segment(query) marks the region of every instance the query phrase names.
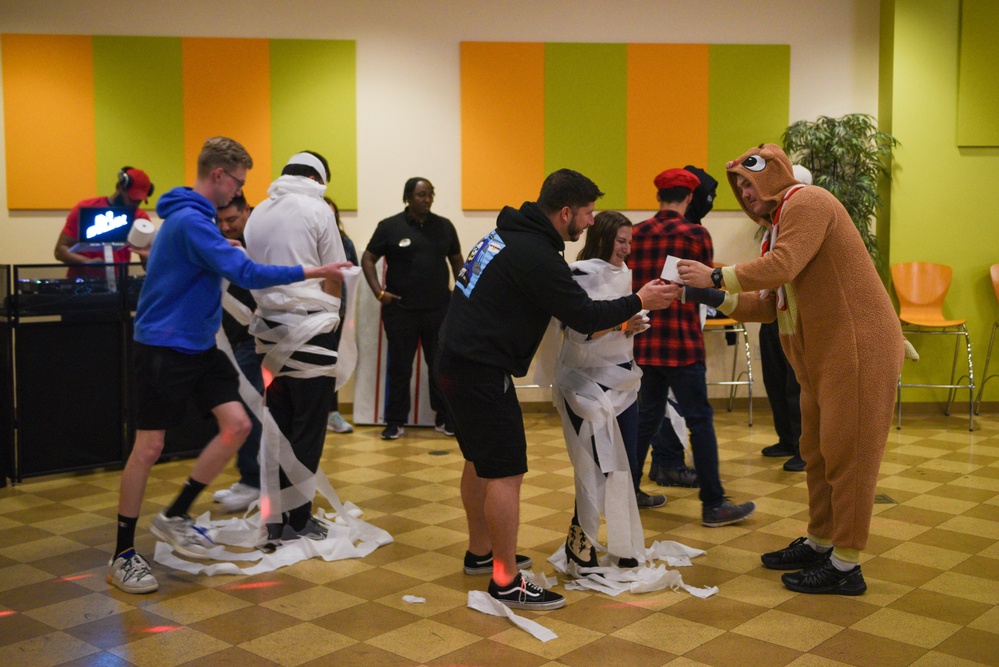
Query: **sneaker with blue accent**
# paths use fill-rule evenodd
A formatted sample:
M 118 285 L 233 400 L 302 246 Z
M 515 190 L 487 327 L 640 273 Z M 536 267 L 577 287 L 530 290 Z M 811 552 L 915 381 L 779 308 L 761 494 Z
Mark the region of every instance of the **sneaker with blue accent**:
M 150 593 L 158 590 L 158 583 L 152 573 L 148 562 L 133 549 L 129 549 L 110 561 L 107 579 L 108 583 L 127 593 L 140 594 Z
M 327 430 L 339 433 L 352 433 L 354 429 L 352 425 L 346 420 L 340 412 L 335 411 L 329 414 L 327 425 Z
M 207 530 L 196 525 L 192 519 L 186 515 L 174 517 L 167 517 L 162 511 L 153 518 L 150 529 L 154 535 L 169 545 L 177 554 L 196 559 L 209 559 L 208 551 L 216 545 L 208 534 Z

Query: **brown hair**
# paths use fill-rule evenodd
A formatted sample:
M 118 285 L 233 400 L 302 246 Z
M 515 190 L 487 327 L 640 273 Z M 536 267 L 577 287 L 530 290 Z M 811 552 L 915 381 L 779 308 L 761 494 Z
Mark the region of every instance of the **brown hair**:
M 625 226 L 630 227 L 634 224 L 625 216 L 619 212 L 611 210 L 599 212 L 594 218 L 594 224 L 587 230 L 584 246 L 577 255 L 577 260 L 598 259 L 609 261 L 612 254 L 618 230 Z

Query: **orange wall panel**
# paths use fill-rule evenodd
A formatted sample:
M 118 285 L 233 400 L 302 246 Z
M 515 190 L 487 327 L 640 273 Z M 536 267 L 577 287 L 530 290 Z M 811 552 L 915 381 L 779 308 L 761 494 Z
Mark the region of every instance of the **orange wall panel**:
M 96 153 L 92 42 L 89 36 L 3 34 L 2 47 L 8 209 L 69 209 L 82 199 L 110 193 L 110 182 L 102 193 L 97 192 L 95 157 Z M 52 162 L 53 155 L 57 158 L 58 174 L 54 177 L 46 177 L 39 171 L 42 164 Z
M 468 210 L 496 210 L 506 205 L 519 206 L 523 201 L 535 199 L 544 177 L 544 43 L 498 43 L 462 42 L 461 47 L 462 189 L 462 208 Z
M 658 208 L 653 178 L 664 169 L 692 165 L 707 169 L 708 151 L 709 46 L 705 44 L 632 44 L 628 46 L 627 87 L 627 169 L 626 200 L 628 209 L 645 209 Z
M 184 38 L 182 48 L 184 109 L 184 152 L 186 184 L 193 184 L 196 176 L 196 160 L 206 138 L 221 135 L 234 139 L 246 147 L 254 161 L 254 169 L 250 171 L 244 193 L 249 203 L 254 206 L 265 198 L 271 172 L 271 115 L 269 43 L 266 39 Z

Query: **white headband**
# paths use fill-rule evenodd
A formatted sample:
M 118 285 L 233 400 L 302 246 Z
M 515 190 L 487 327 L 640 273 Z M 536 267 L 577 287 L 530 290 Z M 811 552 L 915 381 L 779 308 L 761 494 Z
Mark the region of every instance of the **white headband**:
M 308 166 L 314 169 L 318 173 L 321 183 L 326 185 L 326 170 L 321 161 L 313 154 L 306 152 L 301 152 L 292 156 L 287 163 L 289 165 L 295 164 Z

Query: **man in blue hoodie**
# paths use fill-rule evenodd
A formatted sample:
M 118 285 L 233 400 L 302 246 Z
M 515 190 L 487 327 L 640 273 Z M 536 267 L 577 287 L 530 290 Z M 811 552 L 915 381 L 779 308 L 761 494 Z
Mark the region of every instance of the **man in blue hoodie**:
M 108 582 L 128 593 L 149 593 L 159 588 L 147 562 L 134 551 L 134 535 L 149 472 L 163 450 L 165 430 L 180 423 L 190 397 L 201 410 L 213 412 L 220 432 L 202 449 L 186 484 L 171 506 L 153 518 L 150 530 L 182 556 L 205 559 L 214 544 L 205 530 L 195 525 L 187 512 L 197 496 L 234 456 L 252 428 L 239 397 L 237 371 L 215 344 L 215 335 L 221 324 L 221 286 L 223 277 L 244 288 L 255 289 L 316 278 L 339 283 L 346 261 L 318 267 L 259 265 L 225 239 L 215 223 L 216 210 L 240 194 L 253 160 L 241 144 L 224 136 L 206 140 L 200 154 L 195 186 L 175 188 L 159 199 L 156 212 L 164 220 L 148 262 L 147 275 L 139 300 L 135 324 L 135 365 L 138 401 L 135 444 L 122 474 L 119 500 L 117 545 L 109 566 Z

